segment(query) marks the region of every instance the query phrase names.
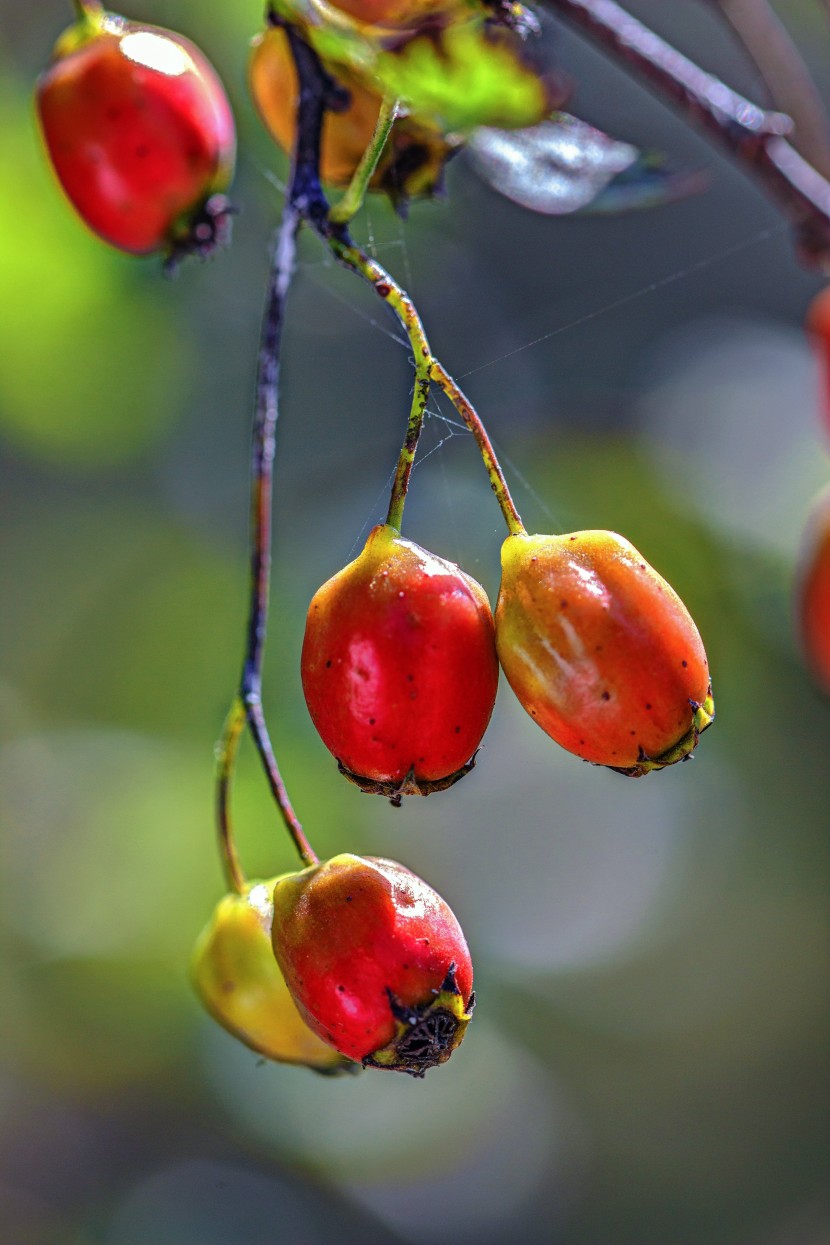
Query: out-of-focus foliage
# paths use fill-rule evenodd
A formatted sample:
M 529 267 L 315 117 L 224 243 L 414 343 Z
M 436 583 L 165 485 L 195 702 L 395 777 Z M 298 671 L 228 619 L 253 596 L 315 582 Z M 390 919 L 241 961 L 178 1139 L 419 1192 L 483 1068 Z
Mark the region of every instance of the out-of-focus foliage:
M 452 791 L 393 810 L 340 780 L 302 705 L 297 661 L 307 600 L 378 520 L 409 407 L 409 358 L 373 299 L 306 239 L 286 333 L 278 465 L 273 606 L 264 695 L 286 779 L 318 852 L 369 851 L 401 859 L 443 893 L 462 919 L 477 962 L 479 1009 L 464 1047 L 423 1082 L 368 1073 L 339 1083 L 259 1061 L 202 1015 L 186 981 L 190 947 L 222 890 L 212 823 L 212 749 L 239 666 L 245 615 L 248 423 L 267 245 L 285 172 L 243 94 L 246 41 L 260 22 L 260 4 L 139 3 L 130 16 L 178 28 L 202 44 L 226 77 L 240 118 L 242 159 L 233 250 L 166 283 L 152 262 L 126 260 L 89 238 L 64 205 L 40 158 L 27 86 L 69 15 L 57 0 L 29 7 L 2 0 L 0 154 L 9 178 L 0 208 L 0 475 L 4 509 L 0 627 L 0 974 L 0 1221 L 12 1245 L 269 1245 L 276 1240 L 551 1245 L 820 1245 L 827 1237 L 827 920 L 830 705 L 810 686 L 791 637 L 790 594 L 800 526 L 829 466 L 816 413 L 816 373 L 799 321 L 818 281 L 797 268 L 781 221 L 751 185 L 574 38 L 542 36 L 579 82 L 580 116 L 711 175 L 709 192 L 653 213 L 609 220 L 536 218 L 481 187 L 463 154 L 449 167 L 449 202 L 415 207 L 406 226 L 373 200 L 356 230 L 416 295 L 435 348 L 482 409 L 531 530 L 615 527 L 684 595 L 709 648 L 719 717 L 690 764 L 633 782 L 560 754 L 503 689 L 476 770 Z M 462 564 L 495 594 L 501 523 L 472 443 L 435 398 L 406 516 L 409 536 Z M 294 866 L 249 748 L 233 796 L 243 858 L 252 877 Z M 756 84 L 704 6 L 636 6 L 688 50 L 750 92 Z M 830 95 L 829 42 L 818 7 L 803 0 L 785 14 Z

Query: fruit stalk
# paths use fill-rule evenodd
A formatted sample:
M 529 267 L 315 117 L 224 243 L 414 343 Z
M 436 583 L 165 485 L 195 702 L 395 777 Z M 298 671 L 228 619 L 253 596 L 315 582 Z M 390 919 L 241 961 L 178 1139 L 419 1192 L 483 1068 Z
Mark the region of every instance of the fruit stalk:
M 215 750 L 216 762 L 216 814 L 220 853 L 228 887 L 240 895 L 245 892 L 247 881 L 237 852 L 230 815 L 230 790 L 241 736 L 247 716 L 241 699 L 237 694 L 232 703 Z
M 72 0 L 72 6 L 78 19 L 82 21 L 102 15 L 104 11 L 104 7 L 100 0 Z
M 400 531 L 405 500 L 428 400 L 431 378 L 438 382 L 474 436 L 510 534 L 524 533 L 524 528 L 481 418 L 455 381 L 432 352 L 422 322 L 411 297 L 377 261 L 369 257 L 352 239 L 345 225 L 337 216 L 337 208 L 329 211 L 319 180 L 318 164 L 309 159 L 302 177 L 303 184 L 314 188 L 311 197 L 315 210 L 309 213 L 298 203 L 298 209 L 341 264 L 365 280 L 392 310 L 408 337 L 413 356 L 415 372 L 412 404 L 406 434 L 396 469 L 386 523 Z M 319 137 L 324 113 L 327 78 L 314 51 L 288 26 L 287 31 L 300 85 L 298 96 L 297 151 L 319 152 Z
M 419 315 L 411 298 L 379 263 L 364 253 L 349 236 L 338 230 L 327 230 L 325 236 L 334 255 L 342 264 L 365 280 L 393 311 L 407 335 L 413 354 L 415 372 L 412 403 L 405 437 L 396 469 L 386 522 L 400 532 L 405 500 L 429 395 L 431 367 L 434 359 Z
M 491 482 L 491 487 L 500 507 L 510 534 L 515 535 L 525 534 L 525 529 L 512 497 L 496 455 L 482 420 L 455 380 L 447 373 L 441 362 L 434 358 L 431 368 L 431 376 L 451 401 L 474 437 Z
M 369 185 L 390 134 L 398 113 L 399 101 L 385 97 L 382 102 L 376 125 L 369 144 L 364 153 L 348 187 L 339 201 L 330 211 L 329 217 L 332 222 L 346 224 L 361 208 Z

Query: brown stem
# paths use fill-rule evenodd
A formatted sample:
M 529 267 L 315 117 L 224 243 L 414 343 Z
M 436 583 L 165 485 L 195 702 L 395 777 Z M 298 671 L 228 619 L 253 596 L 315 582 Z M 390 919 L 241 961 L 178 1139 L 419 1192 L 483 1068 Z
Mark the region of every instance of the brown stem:
M 830 183 L 786 141 L 793 127 L 789 117 L 758 107 L 694 64 L 612 0 L 546 0 L 550 8 L 593 38 L 604 51 L 644 80 L 660 98 L 673 103 L 687 120 L 698 125 L 738 162 L 756 177 L 794 225 L 797 249 L 805 261 L 830 273 Z
M 525 530 L 511 495 L 496 455 L 481 419 L 454 379 L 449 375 L 437 359 L 432 360 L 431 377 L 443 390 L 461 416 L 475 439 L 491 481 L 491 487 L 498 501 L 511 535 L 524 534 Z
M 797 151 L 824 176 L 830 175 L 830 124 L 824 104 L 799 50 L 780 20 L 766 0 L 706 0 L 718 8 L 732 27 L 740 42 L 753 61 L 769 91 L 775 107 L 790 116 L 794 123 L 792 142 Z

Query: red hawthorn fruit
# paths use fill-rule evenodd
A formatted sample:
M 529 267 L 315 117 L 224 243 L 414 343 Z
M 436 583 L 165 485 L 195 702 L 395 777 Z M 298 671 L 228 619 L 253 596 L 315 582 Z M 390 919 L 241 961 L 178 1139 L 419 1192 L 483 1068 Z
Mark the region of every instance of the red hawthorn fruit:
M 64 192 L 86 224 L 105 241 L 126 252 L 143 255 L 162 250 L 177 255 L 191 250 L 206 255 L 227 233 L 228 205 L 222 194 L 232 178 L 235 155 L 235 128 L 230 106 L 218 76 L 203 54 L 189 41 L 167 30 L 135 24 L 102 11 L 86 14 L 57 41 L 52 62 L 38 80 L 35 101 L 48 154 Z
M 797 602 L 798 623 L 805 657 L 816 681 L 825 692 L 830 693 L 830 488 L 817 497 L 809 519 L 802 544 Z
M 806 324 L 808 332 L 813 342 L 818 360 L 821 376 L 821 391 L 822 413 L 825 428 L 830 432 L 830 285 L 815 297 L 808 309 Z
M 502 548 L 502 580 L 496 612 L 497 647 L 503 670 L 524 708 L 557 743 L 586 760 L 636 777 L 686 758 L 715 716 L 707 660 L 696 626 L 677 594 L 626 539 L 609 531 L 585 531 L 558 536 L 510 535 Z
M 343 854 L 278 880 L 274 890 L 273 951 L 300 1013 L 312 1030 L 347 1058 L 372 1066 L 422 1076 L 426 1070 L 446 1061 L 462 1040 L 474 1007 L 473 972 L 469 951 L 458 921 L 444 900 L 422 880 L 396 861 Z
M 374 528 L 361 555 L 318 589 L 309 607 L 301 660 L 302 683 L 310 715 L 324 743 L 338 760 L 341 770 L 367 792 L 385 794 L 398 803 L 402 794 L 424 794 L 445 788 L 469 771 L 492 712 L 499 677 L 492 614 L 483 588 L 457 566 L 404 539 L 391 525 Z

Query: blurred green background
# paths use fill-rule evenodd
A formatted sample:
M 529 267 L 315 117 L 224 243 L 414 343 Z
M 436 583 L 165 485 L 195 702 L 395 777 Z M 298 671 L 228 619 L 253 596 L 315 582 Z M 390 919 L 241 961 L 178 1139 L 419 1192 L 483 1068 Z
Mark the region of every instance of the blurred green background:
M 475 772 L 451 792 L 395 810 L 345 784 L 310 725 L 299 686 L 298 655 L 307 601 L 380 520 L 408 407 L 409 362 L 380 306 L 306 238 L 286 335 L 277 482 L 273 615 L 266 661 L 266 706 L 287 782 L 318 852 L 365 851 L 401 859 L 440 889 L 462 919 L 476 959 L 479 1009 L 468 1040 L 449 1065 L 418 1082 L 370 1073 L 338 1083 L 260 1061 L 202 1016 L 186 980 L 189 949 L 222 889 L 212 826 L 212 747 L 237 675 L 245 617 L 248 429 L 267 248 L 286 168 L 263 134 L 244 93 L 245 47 L 261 21 L 258 2 L 136 3 L 129 15 L 177 29 L 197 40 L 224 74 L 238 114 L 241 150 L 233 249 L 166 282 L 156 262 L 127 260 L 86 234 L 58 193 L 41 154 L 31 111 L 31 84 L 69 13 L 58 0 L 27 6 L 0 1 L 0 197 L 2 584 L 0 1223 L 2 1245 L 329 1245 L 333 1242 L 560 1245 L 824 1245 L 829 1240 L 827 919 L 830 708 L 806 678 L 791 628 L 791 594 L 799 537 L 812 495 L 830 474 L 817 414 L 817 377 L 800 322 L 819 279 L 797 267 L 783 222 L 755 187 L 616 69 L 547 19 L 545 45 L 575 81 L 574 112 L 710 176 L 706 193 L 661 211 L 619 218 L 550 220 L 525 213 L 483 188 L 463 154 L 450 168 L 448 202 L 415 206 L 406 225 L 374 201 L 355 231 L 415 294 L 436 350 L 481 407 L 531 531 L 607 526 L 625 533 L 681 592 L 707 641 L 719 717 L 692 763 L 633 783 L 562 754 L 517 706 L 505 684 Z M 435 400 L 413 482 L 406 533 L 497 589 L 501 522 L 471 441 Z M 639 2 L 634 9 L 736 87 L 758 94 L 758 79 L 704 4 Z M 234 799 L 243 856 L 252 877 L 294 865 L 248 749 Z M 830 30 L 820 4 L 793 0 L 780 8 L 830 99 Z

